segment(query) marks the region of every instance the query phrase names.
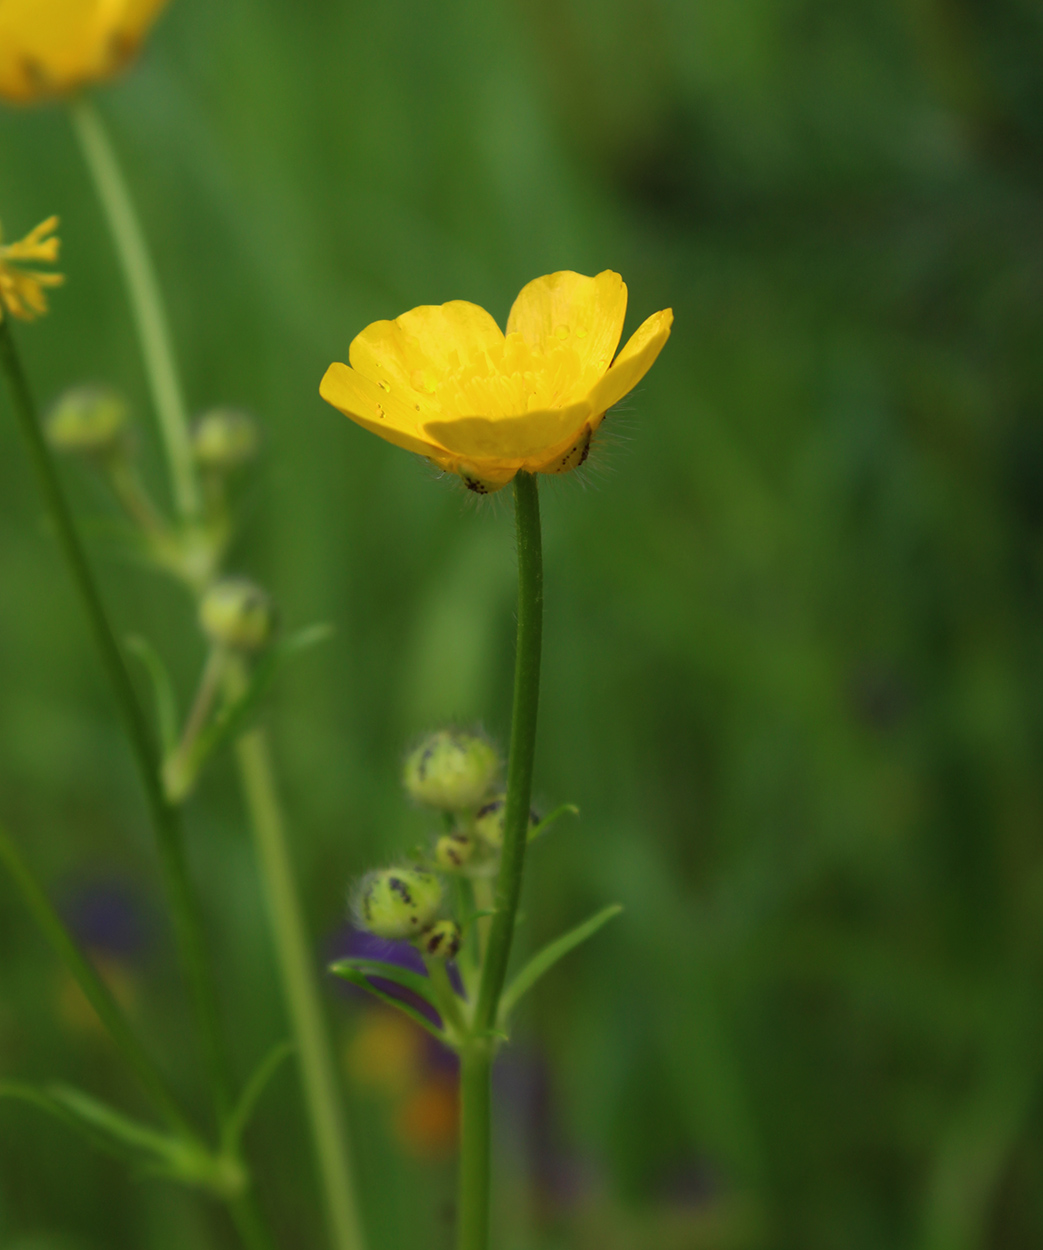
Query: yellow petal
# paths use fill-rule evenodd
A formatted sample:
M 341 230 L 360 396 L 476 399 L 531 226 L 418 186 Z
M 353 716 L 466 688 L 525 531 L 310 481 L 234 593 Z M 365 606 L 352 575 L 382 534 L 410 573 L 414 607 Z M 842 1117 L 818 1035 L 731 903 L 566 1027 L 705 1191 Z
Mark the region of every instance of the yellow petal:
M 419 414 L 400 399 L 386 392 L 375 382 L 342 363 L 334 363 L 329 367 L 320 384 L 320 396 L 360 425 L 397 446 L 439 460 L 444 459 L 444 451 L 425 438 L 419 429 Z
M 145 31 L 168 0 L 0 0 L 0 95 L 23 102 L 69 93 L 82 85 L 112 76 L 133 53 Z
M 441 411 L 436 391 L 448 375 L 458 372 L 466 364 L 502 347 L 504 336 L 494 319 L 482 308 L 466 301 L 452 301 L 442 305 L 417 307 L 391 321 L 379 321 L 370 325 L 354 339 L 349 350 L 350 364 L 357 372 L 385 389 L 392 388 L 407 403 L 420 405 L 427 415 L 436 415 Z
M 426 422 L 423 427 L 424 434 L 451 452 L 475 461 L 525 461 L 534 456 L 545 456 L 548 450 L 577 435 L 591 413 L 586 402 L 560 409 L 496 418 L 473 416 Z
M 631 391 L 650 369 L 669 336 L 673 318 L 672 310 L 668 309 L 654 314 L 646 320 L 630 338 L 606 374 L 590 393 L 590 407 L 598 418 Z
M 627 303 L 627 289 L 619 274 L 608 270 L 591 277 L 568 271 L 562 271 L 533 280 L 524 287 L 514 303 L 508 320 L 507 333 L 519 332 L 533 348 L 545 353 L 564 343 L 577 353 L 581 373 L 573 399 L 587 391 L 608 368 L 621 336 Z

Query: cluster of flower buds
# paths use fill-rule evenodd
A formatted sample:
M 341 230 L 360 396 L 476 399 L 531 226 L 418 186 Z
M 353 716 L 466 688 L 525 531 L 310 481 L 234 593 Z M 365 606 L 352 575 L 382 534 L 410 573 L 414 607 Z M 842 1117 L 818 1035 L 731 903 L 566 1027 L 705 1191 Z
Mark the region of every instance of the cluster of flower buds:
M 72 388 L 60 396 L 45 418 L 45 434 L 54 452 L 87 458 L 103 473 L 114 495 L 146 541 L 147 550 L 156 564 L 177 576 L 199 594 L 217 574 L 231 538 L 232 526 L 226 499 L 227 484 L 234 474 L 255 456 L 261 444 L 257 424 L 249 414 L 232 408 L 215 408 L 203 413 L 193 425 L 190 450 L 200 472 L 203 489 L 203 515 L 188 522 L 172 522 L 153 501 L 140 475 L 127 403 L 118 393 L 105 386 L 89 385 Z
M 501 761 L 494 747 L 483 734 L 456 729 L 442 729 L 427 736 L 409 753 L 404 766 L 403 781 L 407 793 L 416 803 L 442 812 L 448 829 L 436 839 L 433 850 L 433 861 L 441 871 L 481 877 L 495 874 L 499 848 L 502 844 L 502 819 L 503 797 L 499 792 Z M 497 837 L 495 817 L 488 819 L 492 812 L 500 812 L 500 829 Z
M 403 773 L 406 792 L 418 803 L 442 811 L 450 828 L 434 841 L 433 862 L 441 871 L 479 877 L 495 876 L 504 835 L 505 796 L 499 789 L 501 770 L 499 757 L 487 739 L 480 734 L 446 728 L 427 736 L 408 756 Z M 537 814 L 530 812 L 530 826 L 538 822 Z
M 505 797 L 500 788 L 502 766 L 498 752 L 484 734 L 447 727 L 428 734 L 408 753 L 403 770 L 403 786 L 413 802 L 438 812 L 445 823 L 429 854 L 419 854 L 417 866 L 386 868 L 366 875 L 355 890 L 353 908 L 357 925 L 382 938 L 411 940 L 429 959 L 452 959 L 460 949 L 461 929 L 455 920 L 444 918 L 445 892 L 440 874 L 487 881 L 497 873 L 503 841 Z
M 493 743 L 480 733 L 446 727 L 426 735 L 408 754 L 403 768 L 403 786 L 413 802 L 440 813 L 445 824 L 429 855 L 420 855 L 420 866 L 385 869 L 365 876 L 356 891 L 354 909 L 357 924 L 380 937 L 411 940 L 429 959 L 452 959 L 460 948 L 461 930 L 457 922 L 444 916 L 445 893 L 440 874 L 460 874 L 488 877 L 494 874 L 502 837 L 502 795 L 498 794 L 502 765 Z M 501 815 L 499 832 L 495 829 L 497 812 Z

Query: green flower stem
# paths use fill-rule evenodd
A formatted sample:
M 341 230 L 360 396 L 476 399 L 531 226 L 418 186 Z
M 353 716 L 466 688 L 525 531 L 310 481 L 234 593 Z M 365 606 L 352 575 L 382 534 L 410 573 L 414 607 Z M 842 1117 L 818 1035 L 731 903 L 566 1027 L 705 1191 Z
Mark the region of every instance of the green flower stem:
M 336 1250 L 361 1250 L 364 1241 L 353 1184 L 348 1143 L 341 1109 L 342 1101 L 322 1011 L 310 945 L 304 925 L 287 845 L 285 823 L 275 784 L 266 737 L 261 729 L 253 729 L 238 739 L 235 750 L 240 777 L 249 814 L 287 1006 L 299 1056 L 303 1086 Z M 248 683 L 243 661 L 233 656 L 225 669 L 225 690 L 229 700 L 240 698 Z
M 118 500 L 131 520 L 152 540 L 170 541 L 169 526 L 156 508 L 144 487 L 135 466 L 122 451 L 105 466 L 105 471 L 112 489 Z
M 490 923 L 471 1038 L 461 1050 L 461 1142 L 458 1250 L 486 1250 L 489 1236 L 491 1117 L 491 1066 L 496 1043 L 494 1034 L 512 943 L 527 846 L 538 706 L 542 639 L 543 586 L 542 547 L 537 478 L 522 470 L 515 477 L 515 513 L 519 580 L 515 679 L 502 852 L 494 899 L 495 912 Z
M 206 724 L 221 684 L 228 657 L 224 648 L 219 646 L 212 647 L 205 663 L 197 693 L 184 726 L 183 735 L 178 747 L 178 755 L 187 760 L 199 735 Z
M 156 1110 L 174 1131 L 195 1143 L 196 1136 L 182 1112 L 166 1079 L 137 1036 L 111 991 L 79 948 L 55 909 L 33 876 L 16 844 L 6 829 L 0 826 L 0 857 L 20 891 L 38 926 L 84 994 L 111 1038 L 151 1099 Z
M 516 538 L 519 579 L 515 676 L 502 853 L 494 900 L 495 912 L 491 922 L 475 1019 L 476 1034 L 489 1033 L 494 1027 L 507 969 L 521 887 L 530 811 L 539 692 L 542 638 L 543 588 L 542 547 L 537 478 L 522 470 L 515 477 Z
M 121 265 L 140 340 L 143 359 L 169 466 L 177 511 L 184 521 L 199 518 L 201 497 L 190 440 L 186 411 L 175 361 L 167 317 L 155 271 L 132 200 L 113 147 L 97 109 L 88 98 L 81 96 L 70 104 L 72 124 L 107 220 Z
M 144 785 L 149 812 L 153 822 L 180 955 L 190 987 L 219 1121 L 223 1119 L 231 1105 L 230 1084 L 220 1033 L 216 991 L 211 974 L 201 918 L 188 875 L 179 811 L 166 800 L 161 784 L 159 759 L 151 734 L 132 685 L 40 427 L 34 404 L 7 319 L 0 321 L 0 368 L 7 378 L 13 411 L 25 438 L 44 502 L 91 628 L 107 676 L 117 702 Z
M 491 1074 L 494 1045 L 490 1040 L 474 1039 L 461 1050 L 459 1202 L 457 1243 L 459 1250 L 487 1250 L 489 1236 L 491 1129 Z

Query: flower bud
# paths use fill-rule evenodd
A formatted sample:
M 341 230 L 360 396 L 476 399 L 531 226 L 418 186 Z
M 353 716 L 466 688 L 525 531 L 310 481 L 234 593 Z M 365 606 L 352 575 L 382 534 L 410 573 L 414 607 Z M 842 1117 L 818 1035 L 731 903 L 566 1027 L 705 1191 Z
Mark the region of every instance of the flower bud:
M 101 386 L 83 386 L 68 390 L 54 403 L 45 420 L 45 432 L 51 447 L 57 452 L 97 454 L 111 451 L 119 444 L 127 422 L 127 405 L 120 395 L 112 389 Z
M 255 421 L 246 412 L 229 408 L 217 408 L 204 413 L 195 424 L 192 434 L 192 449 L 198 463 L 205 468 L 221 471 L 228 471 L 237 468 L 255 455 L 259 445 L 259 435 Z
M 430 734 L 407 756 L 403 779 L 406 790 L 415 801 L 447 812 L 477 807 L 486 795 L 496 779 L 499 769 L 499 760 L 493 747 L 483 736 L 445 728 Z
M 434 847 L 434 858 L 439 867 L 450 872 L 460 870 L 470 859 L 475 849 L 473 840 L 466 834 L 458 831 L 439 837 Z
M 362 879 L 354 906 L 359 923 L 378 937 L 389 939 L 415 938 L 432 924 L 442 903 L 442 884 L 434 874 L 418 869 L 394 868 L 375 871 Z
M 506 796 L 501 794 L 483 805 L 475 815 L 474 830 L 477 836 L 489 847 L 497 850 L 503 845 Z M 535 811 L 530 809 L 529 825 L 530 829 L 539 823 L 539 816 Z
M 443 920 L 437 922 L 424 932 L 416 944 L 429 959 L 449 960 L 455 957 L 461 947 L 462 935 L 459 925 L 454 920 Z
M 213 643 L 240 650 L 251 651 L 260 649 L 268 642 L 274 629 L 275 619 L 274 606 L 265 591 L 246 579 L 231 578 L 215 583 L 204 595 L 199 607 L 199 620 L 204 631 Z

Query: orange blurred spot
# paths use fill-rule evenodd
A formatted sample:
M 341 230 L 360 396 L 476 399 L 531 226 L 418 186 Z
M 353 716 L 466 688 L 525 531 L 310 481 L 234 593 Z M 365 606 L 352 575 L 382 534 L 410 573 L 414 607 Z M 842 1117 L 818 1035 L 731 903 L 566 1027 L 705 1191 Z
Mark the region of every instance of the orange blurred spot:
M 456 1145 L 458 1129 L 458 1082 L 444 1075 L 436 1075 L 429 1078 L 410 1095 L 399 1107 L 394 1118 L 395 1133 L 401 1143 L 410 1153 L 423 1158 L 439 1157 L 451 1153 Z

